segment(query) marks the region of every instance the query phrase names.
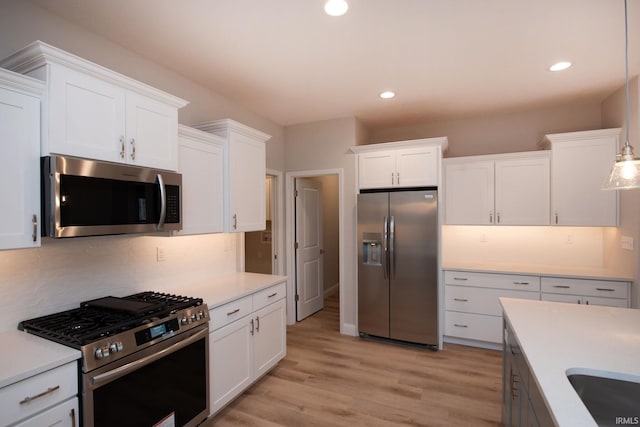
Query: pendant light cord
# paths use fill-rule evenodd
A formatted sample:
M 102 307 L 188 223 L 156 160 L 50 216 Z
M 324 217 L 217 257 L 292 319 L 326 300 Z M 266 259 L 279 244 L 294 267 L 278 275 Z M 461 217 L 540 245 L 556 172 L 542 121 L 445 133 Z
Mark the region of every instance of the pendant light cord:
M 625 24 L 625 76 L 626 108 L 626 137 L 625 148 L 630 146 L 629 139 L 630 116 L 629 93 L 629 68 L 628 61 L 629 63 L 628 54 L 628 29 L 627 6 L 627 0 L 624 0 Z

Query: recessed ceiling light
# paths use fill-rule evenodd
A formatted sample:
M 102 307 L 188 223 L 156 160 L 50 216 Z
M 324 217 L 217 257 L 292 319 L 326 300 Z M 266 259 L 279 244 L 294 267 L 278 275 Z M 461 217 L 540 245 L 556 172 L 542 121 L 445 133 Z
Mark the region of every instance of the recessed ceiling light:
M 565 70 L 572 66 L 572 63 L 567 61 L 563 61 L 554 64 L 548 68 L 551 71 L 560 71 Z
M 379 97 L 383 99 L 390 99 L 394 97 L 395 97 L 395 93 L 391 91 L 384 91 L 379 94 Z
M 324 9 L 327 14 L 331 16 L 340 16 L 345 14 L 349 8 L 348 3 L 344 0 L 327 0 L 325 3 Z

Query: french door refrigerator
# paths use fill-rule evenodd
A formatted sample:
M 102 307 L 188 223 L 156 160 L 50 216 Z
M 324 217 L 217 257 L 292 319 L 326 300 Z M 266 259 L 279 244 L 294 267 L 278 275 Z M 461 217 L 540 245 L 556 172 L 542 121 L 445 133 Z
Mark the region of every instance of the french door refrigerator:
M 438 248 L 437 193 L 436 189 L 421 189 L 377 192 L 364 192 L 358 195 L 357 208 L 358 220 L 358 328 L 361 336 L 373 336 L 433 346 L 438 346 Z

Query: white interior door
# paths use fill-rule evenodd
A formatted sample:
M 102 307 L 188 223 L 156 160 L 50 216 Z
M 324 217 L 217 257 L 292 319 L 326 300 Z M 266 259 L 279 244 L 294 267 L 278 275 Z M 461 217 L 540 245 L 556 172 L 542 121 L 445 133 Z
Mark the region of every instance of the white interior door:
M 297 320 L 301 320 L 323 308 L 324 288 L 323 282 L 322 239 L 322 193 L 320 184 L 309 179 L 297 178 L 295 182 L 296 192 L 296 270 L 296 280 Z

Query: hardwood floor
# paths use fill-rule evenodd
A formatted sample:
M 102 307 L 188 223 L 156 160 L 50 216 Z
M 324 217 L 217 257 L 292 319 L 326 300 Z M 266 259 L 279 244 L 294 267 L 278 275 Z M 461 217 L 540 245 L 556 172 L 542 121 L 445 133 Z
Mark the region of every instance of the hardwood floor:
M 325 302 L 325 309 L 300 323 L 288 327 L 287 356 L 278 366 L 203 426 L 360 426 L 496 426 L 500 425 L 501 405 L 502 352 L 448 344 L 439 352 L 339 335 L 339 313 L 337 299 L 331 298 Z

